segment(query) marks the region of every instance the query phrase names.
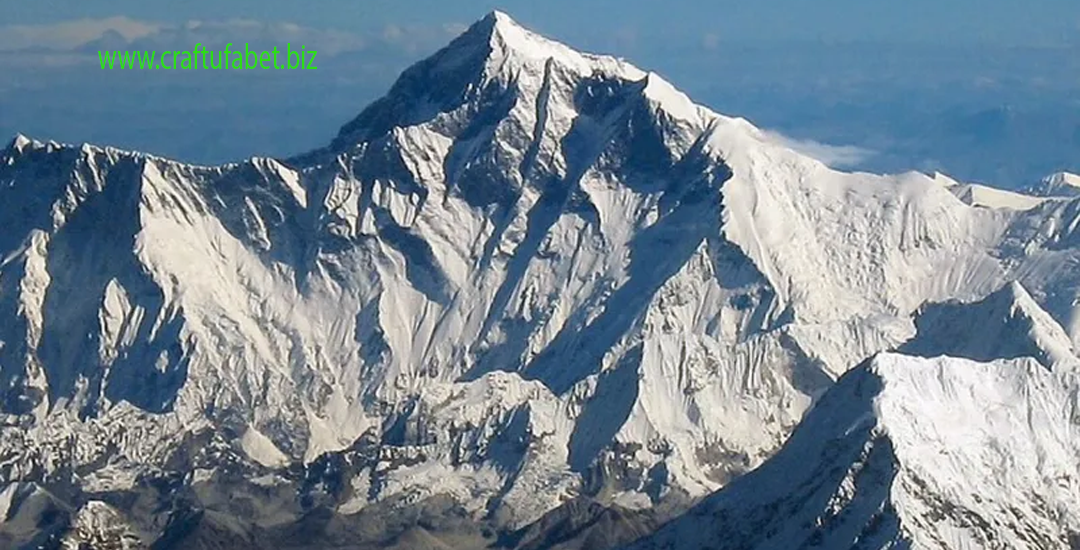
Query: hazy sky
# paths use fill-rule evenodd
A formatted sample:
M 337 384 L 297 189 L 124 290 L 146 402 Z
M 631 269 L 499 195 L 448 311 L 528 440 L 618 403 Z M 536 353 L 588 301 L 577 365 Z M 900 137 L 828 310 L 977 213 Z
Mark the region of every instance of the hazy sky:
M 1080 169 L 1080 0 L 502 0 L 93 0 L 0 0 L 0 145 L 16 132 L 73 143 L 90 142 L 148 151 L 192 162 L 217 163 L 259 154 L 286 156 L 324 145 L 341 125 L 386 91 L 402 69 L 444 45 L 467 26 L 495 8 L 506 12 L 525 26 L 582 50 L 617 55 L 665 76 L 699 102 L 786 135 L 811 154 L 850 166 L 874 171 L 943 170 L 961 178 L 1019 186 L 1053 171 Z M 159 50 L 250 42 L 260 44 L 302 43 L 321 52 L 319 72 L 194 72 L 136 71 L 103 74 L 94 53 L 99 49 Z
M 1076 0 L 700 0 L 665 2 L 638 0 L 506 0 L 500 3 L 483 0 L 323 0 L 314 3 L 279 0 L 58 0 L 19 2 L 3 0 L 3 18 L 9 24 L 38 24 L 77 18 L 97 18 L 118 15 L 159 22 L 177 22 L 195 19 L 239 18 L 286 21 L 312 26 L 359 30 L 395 25 L 467 23 L 498 7 L 524 23 L 556 36 L 579 40 L 598 29 L 644 39 L 711 35 L 731 40 L 764 39 L 793 39 L 969 42 L 974 41 L 1014 42 L 1024 44 L 1075 41 L 1080 23 L 1080 3 Z

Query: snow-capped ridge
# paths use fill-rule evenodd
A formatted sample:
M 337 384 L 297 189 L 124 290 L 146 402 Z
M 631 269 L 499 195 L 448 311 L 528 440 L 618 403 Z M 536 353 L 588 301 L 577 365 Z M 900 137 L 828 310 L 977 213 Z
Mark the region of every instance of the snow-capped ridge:
M 703 109 L 693 102 L 688 96 L 658 74 L 650 71 L 644 76 L 645 84 L 642 92 L 645 97 L 654 102 L 658 107 L 677 119 L 694 124 L 700 125 L 702 121 L 701 113 Z
M 266 177 L 275 179 L 280 181 L 292 195 L 298 204 L 303 208 L 308 207 L 308 199 L 307 190 L 302 184 L 300 174 L 295 170 L 287 166 L 280 161 L 276 159 L 268 157 L 252 157 L 249 162 Z
M 1048 197 L 1034 196 L 1029 194 L 1002 189 L 979 184 L 965 183 L 956 183 L 946 186 L 954 195 L 966 204 L 979 207 L 1018 210 L 1029 210 L 1037 207 L 1046 201 Z
M 5 150 L 20 154 L 25 154 L 35 151 L 43 151 L 48 154 L 63 151 L 77 152 L 83 157 L 101 154 L 111 159 L 128 158 L 139 160 L 151 160 L 189 167 L 207 169 L 234 167 L 239 163 L 225 163 L 218 165 L 202 165 L 189 163 L 152 153 L 133 149 L 129 149 L 108 145 L 102 145 L 88 142 L 72 143 L 53 140 L 38 140 L 19 133 L 13 139 Z
M 904 353 L 925 357 L 932 357 L 944 355 L 982 361 L 1030 357 L 1049 369 L 1071 372 L 1080 368 L 1080 361 L 1068 335 L 1059 323 L 1036 302 L 1020 282 L 1012 281 L 981 300 L 966 303 L 958 301 L 926 304 L 915 314 L 916 336 L 898 350 Z
M 384 96 L 358 114 L 354 119 L 343 125 L 330 145 L 294 159 L 295 164 L 309 164 L 314 158 L 323 163 L 327 153 L 334 155 L 368 141 L 387 136 L 395 128 L 408 128 L 424 122 L 435 122 L 453 128 L 469 122 L 471 107 L 483 107 L 489 111 L 511 105 L 522 96 L 537 96 L 555 80 L 609 79 L 629 83 L 642 81 L 648 74 L 623 59 L 611 56 L 584 53 L 525 29 L 503 12 L 492 12 L 469 28 L 439 51 L 405 70 Z
M 1075 476 L 1075 458 L 1080 451 L 1080 425 L 1073 421 L 1075 399 L 1059 379 L 1029 359 L 981 363 L 955 358 L 922 359 L 884 352 L 847 374 L 812 409 L 782 449 L 761 467 L 704 500 L 691 511 L 629 547 L 633 550 L 740 550 L 746 548 L 849 548 L 853 541 L 866 550 L 972 548 L 1068 549 L 1080 530 L 1080 479 Z
M 940 171 L 936 171 L 928 174 L 934 181 L 945 187 L 950 187 L 961 184 L 958 180 L 947 174 Z
M 21 153 L 25 148 L 34 146 L 36 142 L 27 136 L 21 133 L 17 133 L 9 143 L 6 149 Z
M 1067 172 L 1058 172 L 1047 177 L 1046 180 L 1048 184 L 1058 187 L 1080 188 L 1080 175 Z
M 1035 196 L 1053 198 L 1072 198 L 1080 196 L 1080 175 L 1075 174 L 1068 172 L 1057 172 L 1046 177 L 1038 183 L 1027 188 L 1025 192 Z
M 43 150 L 50 152 L 60 149 L 67 148 L 77 148 L 74 146 L 60 143 L 53 140 L 44 141 L 32 138 L 22 133 L 17 133 L 8 144 L 7 146 L 0 150 L 0 155 L 7 158 L 10 164 L 14 162 L 14 158 L 23 155 L 36 151 Z
M 585 74 L 598 71 L 627 76 L 635 80 L 645 77 L 645 72 L 622 59 L 611 56 L 582 53 L 560 42 L 548 38 L 527 29 L 517 23 L 512 17 L 501 11 L 493 11 L 464 33 L 463 37 L 475 37 L 488 42 L 492 47 L 494 55 L 512 56 L 518 58 L 519 62 L 527 60 L 545 62 L 550 59 Z

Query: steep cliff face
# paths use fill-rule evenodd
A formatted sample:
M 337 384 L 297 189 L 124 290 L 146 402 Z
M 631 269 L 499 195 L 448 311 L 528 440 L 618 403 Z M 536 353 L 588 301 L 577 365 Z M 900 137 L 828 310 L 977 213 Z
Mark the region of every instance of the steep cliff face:
M 325 507 L 347 515 L 397 498 L 413 503 L 439 494 L 511 528 L 526 525 L 570 498 L 585 495 L 632 508 L 705 495 L 771 457 L 813 403 L 839 376 L 870 356 L 913 339 L 934 342 L 911 317 L 926 301 L 979 300 L 1015 279 L 1032 293 L 1024 302 L 1061 325 L 1053 336 L 1066 360 L 1080 339 L 1076 315 L 1078 201 L 1050 200 L 1024 211 L 967 205 L 934 179 L 916 174 L 892 177 L 839 173 L 791 151 L 748 123 L 698 107 L 664 80 L 615 58 L 582 54 L 531 33 L 498 12 L 479 22 L 443 50 L 405 72 L 389 93 L 343 127 L 330 145 L 297 158 L 202 167 L 107 148 L 65 146 L 17 137 L 0 156 L 0 411 L 0 479 L 64 487 L 78 510 L 91 495 L 141 490 L 270 523 Z M 235 510 L 214 491 L 238 487 L 280 495 L 280 507 Z M 139 529 L 164 529 L 161 517 Z

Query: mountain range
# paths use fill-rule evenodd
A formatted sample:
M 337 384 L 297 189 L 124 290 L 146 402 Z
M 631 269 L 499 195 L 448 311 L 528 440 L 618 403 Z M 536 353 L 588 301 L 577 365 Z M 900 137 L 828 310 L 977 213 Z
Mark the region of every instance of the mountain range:
M 0 153 L 0 543 L 13 548 L 869 548 L 1080 548 L 1080 383 L 1080 201 L 1070 175 L 1054 176 L 1023 194 L 960 183 L 940 174 L 875 175 L 834 171 L 747 122 L 700 107 L 658 75 L 619 59 L 585 54 L 532 33 L 495 11 L 431 57 L 406 70 L 385 96 L 346 123 L 327 146 L 293 157 L 203 167 L 107 147 L 66 145 L 18 136 Z

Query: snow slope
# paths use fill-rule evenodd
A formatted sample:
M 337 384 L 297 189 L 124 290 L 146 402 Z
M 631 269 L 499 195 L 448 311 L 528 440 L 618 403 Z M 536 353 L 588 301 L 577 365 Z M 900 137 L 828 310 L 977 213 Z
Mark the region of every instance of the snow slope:
M 1044 201 L 1027 209 L 989 209 L 966 204 L 931 176 L 844 174 L 800 155 L 749 123 L 696 105 L 662 78 L 615 58 L 582 54 L 527 31 L 496 12 L 428 59 L 407 70 L 389 92 L 346 125 L 328 146 L 291 160 L 258 159 L 217 167 L 192 166 L 142 153 L 41 142 L 18 136 L 0 156 L 0 316 L 0 480 L 77 487 L 73 500 L 177 478 L 209 507 L 211 486 L 243 480 L 253 490 L 298 494 L 287 507 L 244 511 L 267 523 L 301 515 L 318 504 L 347 514 L 400 497 L 412 502 L 443 493 L 514 528 L 526 525 L 570 498 L 586 494 L 630 508 L 710 493 L 769 458 L 834 380 L 867 358 L 918 337 L 914 315 L 926 302 L 977 301 L 1017 280 L 1061 330 L 1052 335 L 1057 350 L 1080 345 L 1079 200 Z
M 961 184 L 949 189 L 961 200 L 967 204 L 974 206 L 981 206 L 989 208 L 1006 208 L 1020 210 L 1032 209 L 1042 203 L 1046 199 L 1038 197 L 976 184 Z
M 898 349 L 905 354 L 927 357 L 945 356 L 960 357 L 981 361 L 1027 357 L 1035 359 L 1049 369 L 1061 372 L 1077 372 L 1080 361 L 1066 333 L 1052 317 L 1038 306 L 1022 285 L 1014 282 L 980 301 L 968 304 L 957 302 L 925 305 L 919 312 L 915 321 L 917 332 L 915 337 Z
M 767 548 L 1066 549 L 1080 543 L 1080 484 L 1075 463 L 1080 447 L 1076 389 L 1028 358 L 984 363 L 952 358 L 924 359 L 884 353 L 842 378 L 810 413 L 776 457 L 629 549 L 763 549 Z

